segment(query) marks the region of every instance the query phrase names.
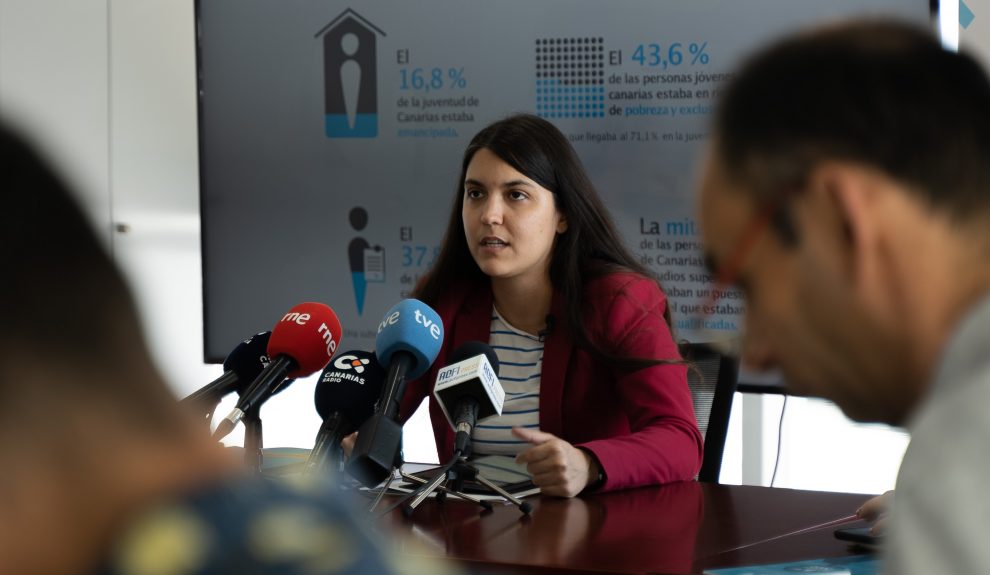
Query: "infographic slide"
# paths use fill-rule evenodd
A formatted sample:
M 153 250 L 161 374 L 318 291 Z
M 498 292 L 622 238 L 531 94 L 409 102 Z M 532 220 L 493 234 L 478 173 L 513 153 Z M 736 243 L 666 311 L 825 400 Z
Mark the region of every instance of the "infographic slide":
M 467 143 L 483 126 L 513 113 L 534 113 L 554 123 L 573 144 L 633 253 L 658 276 L 669 298 L 677 338 L 694 341 L 713 332 L 730 336 L 738 332 L 746 305 L 732 289 L 710 306 L 713 279 L 703 265 L 693 195 L 714 104 L 743 57 L 769 40 L 802 27 L 862 15 L 890 15 L 929 25 L 929 0 L 832 0 L 825 2 L 778 0 L 623 0 L 375 1 L 350 2 L 305 0 L 199 0 L 197 12 L 206 358 L 218 362 L 242 338 L 270 328 L 292 304 L 315 300 L 332 306 L 344 327 L 342 349 L 373 349 L 376 327 L 387 308 L 406 296 L 435 260 L 455 196 L 462 192 L 458 169 Z

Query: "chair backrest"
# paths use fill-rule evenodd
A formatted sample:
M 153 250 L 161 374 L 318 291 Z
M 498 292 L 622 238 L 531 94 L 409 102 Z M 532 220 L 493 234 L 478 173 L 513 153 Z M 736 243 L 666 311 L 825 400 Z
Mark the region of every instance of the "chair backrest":
M 720 353 L 705 343 L 681 343 L 680 348 L 682 356 L 688 363 L 688 383 L 691 393 L 698 426 L 704 439 L 704 458 L 697 480 L 718 483 L 731 410 L 738 374 L 738 360 Z

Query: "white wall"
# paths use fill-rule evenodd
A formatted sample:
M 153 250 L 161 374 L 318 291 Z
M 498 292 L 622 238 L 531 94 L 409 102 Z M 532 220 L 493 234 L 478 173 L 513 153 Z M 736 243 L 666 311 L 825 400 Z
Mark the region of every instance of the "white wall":
M 179 395 L 184 395 L 220 375 L 220 367 L 202 364 L 202 324 L 193 0 L 0 0 L 0 114 L 28 128 L 83 193 L 84 203 L 134 286 L 155 358 Z M 788 406 L 777 486 L 871 492 L 890 489 L 907 438 L 895 431 L 851 424 L 823 401 L 791 399 Z M 723 482 L 768 483 L 776 449 L 776 426 L 780 397 L 736 397 L 723 470 Z M 320 422 L 312 404 L 313 380 L 302 380 L 267 404 L 263 412 L 266 445 L 310 447 Z M 436 454 L 424 410 L 406 428 L 406 459 L 435 462 Z M 743 418 L 749 421 L 744 443 Z M 751 417 L 742 417 L 744 403 Z
M 720 481 L 724 483 L 770 485 L 778 452 L 778 436 L 781 440 L 779 463 L 773 486 L 790 488 L 861 493 L 880 493 L 894 488 L 897 470 L 909 440 L 905 431 L 884 425 L 856 423 L 846 418 L 833 403 L 820 399 L 789 397 L 781 420 L 784 396 L 744 394 L 736 393 Z
M 181 394 L 191 391 L 221 373 L 215 366 L 205 367 L 202 363 L 201 277 L 199 251 L 199 219 L 194 17 L 192 3 L 155 0 L 109 1 L 110 44 L 109 65 L 111 115 L 109 129 L 111 148 L 111 184 L 116 259 L 128 273 L 137 294 L 150 341 L 161 366 Z
M 0 113 L 10 122 L 30 133 L 75 184 L 84 197 L 85 207 L 101 228 L 101 235 L 106 242 L 110 241 L 108 102 L 108 29 L 106 0 L 0 0 Z

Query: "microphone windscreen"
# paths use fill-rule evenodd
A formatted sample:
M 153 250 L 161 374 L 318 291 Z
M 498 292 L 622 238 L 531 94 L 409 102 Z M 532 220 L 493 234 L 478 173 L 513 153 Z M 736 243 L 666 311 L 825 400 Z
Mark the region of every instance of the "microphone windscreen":
M 325 368 L 315 388 L 315 403 L 318 414 L 325 420 L 335 412 L 342 413 L 351 425 L 357 429 L 372 414 L 386 377 L 386 373 L 373 352 L 354 350 L 340 355 Z
M 274 361 L 278 355 L 286 355 L 295 361 L 297 368 L 286 375 L 291 378 L 305 377 L 324 368 L 336 350 L 341 340 L 342 328 L 336 315 L 330 307 L 322 303 L 307 302 L 298 304 L 289 310 L 273 328 L 267 349 L 269 357 Z
M 418 377 L 427 371 L 439 353 L 443 340 L 443 326 L 439 315 L 431 308 L 421 301 L 414 299 L 406 299 L 393 306 L 387 313 L 379 326 L 376 341 L 376 353 L 382 365 L 388 366 L 394 353 L 401 351 L 410 353 L 415 359 L 415 363 L 406 373 L 406 377 L 412 379 Z
M 461 345 L 451 354 L 448 365 L 452 365 L 461 361 L 480 355 L 485 355 L 496 376 L 499 375 L 499 360 L 493 348 L 487 344 L 479 341 L 468 341 Z
M 434 395 L 452 427 L 456 427 L 467 398 L 473 398 L 477 407 L 476 417 L 479 421 L 488 417 L 501 414 L 504 403 L 505 393 L 498 380 L 498 360 L 492 348 L 487 344 L 476 341 L 469 341 L 458 347 L 451 355 L 447 365 L 438 371 L 434 391 Z
M 237 391 L 242 391 L 244 387 L 252 382 L 261 372 L 268 363 L 267 350 L 271 332 L 267 331 L 255 335 L 247 340 L 243 341 L 230 352 L 223 363 L 224 372 L 234 372 L 238 379 Z

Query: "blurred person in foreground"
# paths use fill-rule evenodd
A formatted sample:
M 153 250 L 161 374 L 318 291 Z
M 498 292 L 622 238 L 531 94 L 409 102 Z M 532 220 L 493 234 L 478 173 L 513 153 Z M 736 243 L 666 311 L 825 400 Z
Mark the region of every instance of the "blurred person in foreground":
M 756 368 L 779 367 L 792 390 L 833 400 L 852 418 L 907 427 L 912 437 L 896 482 L 897 504 L 891 516 L 886 569 L 888 573 L 985 573 L 990 567 L 990 546 L 986 545 L 990 500 L 984 479 L 990 475 L 990 458 L 984 456 L 990 432 L 990 353 L 990 131 L 990 81 L 971 56 L 945 51 L 931 33 L 894 22 L 869 21 L 836 25 L 789 37 L 753 56 L 730 83 L 718 108 L 700 192 L 700 214 L 709 263 L 720 281 L 739 285 L 747 297 L 745 359 Z
M 0 574 L 205 574 L 386 573 L 395 571 L 330 490 L 290 486 L 243 474 L 197 420 L 182 411 L 152 363 L 128 288 L 62 182 L 21 140 L 0 126 L 0 160 L 4 209 L 0 211 L 0 254 L 3 266 L 0 301 L 0 449 L 5 471 L 0 476 Z

